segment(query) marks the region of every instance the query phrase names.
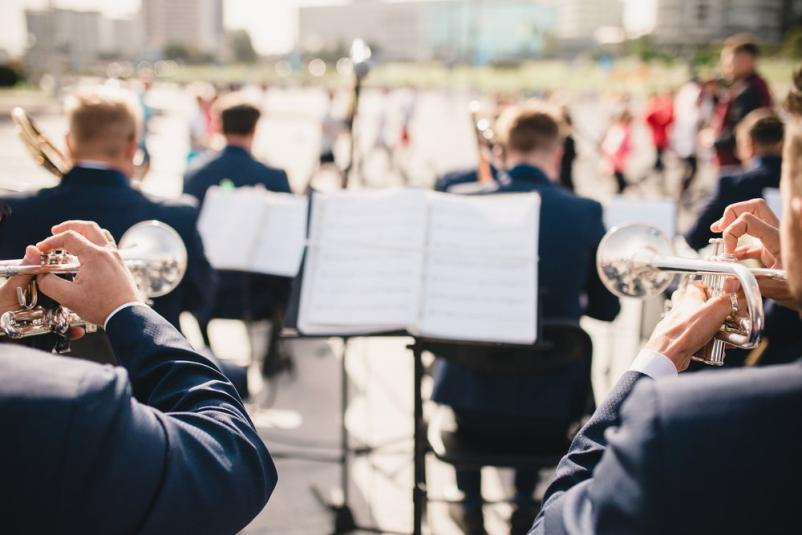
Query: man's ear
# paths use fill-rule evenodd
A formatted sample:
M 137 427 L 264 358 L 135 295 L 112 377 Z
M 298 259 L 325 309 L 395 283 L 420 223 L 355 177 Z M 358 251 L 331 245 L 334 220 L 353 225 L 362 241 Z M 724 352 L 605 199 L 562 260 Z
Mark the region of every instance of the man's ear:
M 127 143 L 124 154 L 126 161 L 133 161 L 133 160 L 138 148 L 138 140 L 135 136 Z

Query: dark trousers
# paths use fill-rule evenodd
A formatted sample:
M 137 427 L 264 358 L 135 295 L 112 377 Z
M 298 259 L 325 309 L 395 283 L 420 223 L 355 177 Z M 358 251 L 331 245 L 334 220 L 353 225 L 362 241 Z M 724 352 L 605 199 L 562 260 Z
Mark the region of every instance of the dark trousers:
M 664 156 L 665 152 L 665 148 L 656 148 L 656 156 L 653 168 L 656 171 L 662 173 L 665 169 Z
M 687 192 L 696 176 L 698 168 L 698 161 L 696 155 L 692 155 L 683 158 L 684 168 L 683 173 L 681 194 L 685 194 Z
M 527 430 L 539 428 L 536 424 L 512 415 L 484 413 L 454 409 L 458 428 L 461 433 L 478 434 L 486 435 L 491 433 L 499 442 L 520 441 L 535 441 L 539 438 L 534 436 Z M 463 506 L 468 509 L 480 509 L 483 502 L 481 494 L 481 470 L 457 469 L 456 474 L 457 486 L 463 495 Z M 533 494 L 538 480 L 538 472 L 528 470 L 517 470 L 515 474 L 515 504 L 519 509 L 534 508 Z
M 625 177 L 623 172 L 619 170 L 615 170 L 614 174 L 616 181 L 619 194 L 623 193 L 629 184 Z

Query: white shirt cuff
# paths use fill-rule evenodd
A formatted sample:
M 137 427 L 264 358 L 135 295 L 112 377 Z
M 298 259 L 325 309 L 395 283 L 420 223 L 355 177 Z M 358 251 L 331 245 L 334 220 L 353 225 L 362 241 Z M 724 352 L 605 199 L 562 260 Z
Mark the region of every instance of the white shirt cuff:
M 670 377 L 678 375 L 677 369 L 673 362 L 666 356 L 658 352 L 647 349 L 642 349 L 632 363 L 629 369 L 631 371 L 636 371 L 645 374 L 653 379 L 657 379 L 663 377 Z
M 110 313 L 105 320 L 103 324 L 103 329 L 107 330 L 108 323 L 115 314 L 126 308 L 139 305 L 146 306 L 146 304 L 140 301 L 134 301 L 128 302 L 123 304 L 119 306 Z

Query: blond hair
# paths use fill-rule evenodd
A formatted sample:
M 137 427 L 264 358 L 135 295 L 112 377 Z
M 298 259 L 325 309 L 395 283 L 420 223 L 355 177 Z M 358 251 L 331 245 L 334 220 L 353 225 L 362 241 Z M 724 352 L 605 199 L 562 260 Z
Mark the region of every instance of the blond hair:
M 123 89 L 105 86 L 99 86 L 79 90 L 69 97 L 66 102 L 70 136 L 73 144 L 73 151 L 79 154 L 95 154 L 114 158 L 120 156 L 132 140 L 137 140 L 141 129 L 141 109 L 135 94 Z

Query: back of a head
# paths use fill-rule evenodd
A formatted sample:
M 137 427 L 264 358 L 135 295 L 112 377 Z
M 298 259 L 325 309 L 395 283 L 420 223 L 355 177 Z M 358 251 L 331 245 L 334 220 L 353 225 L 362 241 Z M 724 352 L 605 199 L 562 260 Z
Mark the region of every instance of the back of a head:
M 746 116 L 737 127 L 736 135 L 740 143 L 747 140 L 751 143 L 756 153 L 761 154 L 771 153 L 779 155 L 782 151 L 785 128 L 782 119 L 774 112 L 766 107 L 753 111 Z
M 123 156 L 132 143 L 136 141 L 141 130 L 141 110 L 136 96 L 128 90 L 105 86 L 99 86 L 80 90 L 68 98 L 66 104 L 72 153 L 74 157 L 87 159 L 118 158 Z
M 261 115 L 259 108 L 238 94 L 231 94 L 222 98 L 218 105 L 222 126 L 222 131 L 224 135 L 232 135 L 245 136 L 252 135 L 255 131 L 256 125 Z
M 754 36 L 744 33 L 733 35 L 726 39 L 724 43 L 724 48 L 735 54 L 745 54 L 754 58 L 758 56 L 760 51 L 759 46 Z
M 508 108 L 499 118 L 496 127 L 501 142 L 508 154 L 516 154 L 527 155 L 537 153 L 549 153 L 559 148 L 561 139 L 561 127 L 559 117 L 559 113 L 542 103 L 538 102 L 531 102 Z

